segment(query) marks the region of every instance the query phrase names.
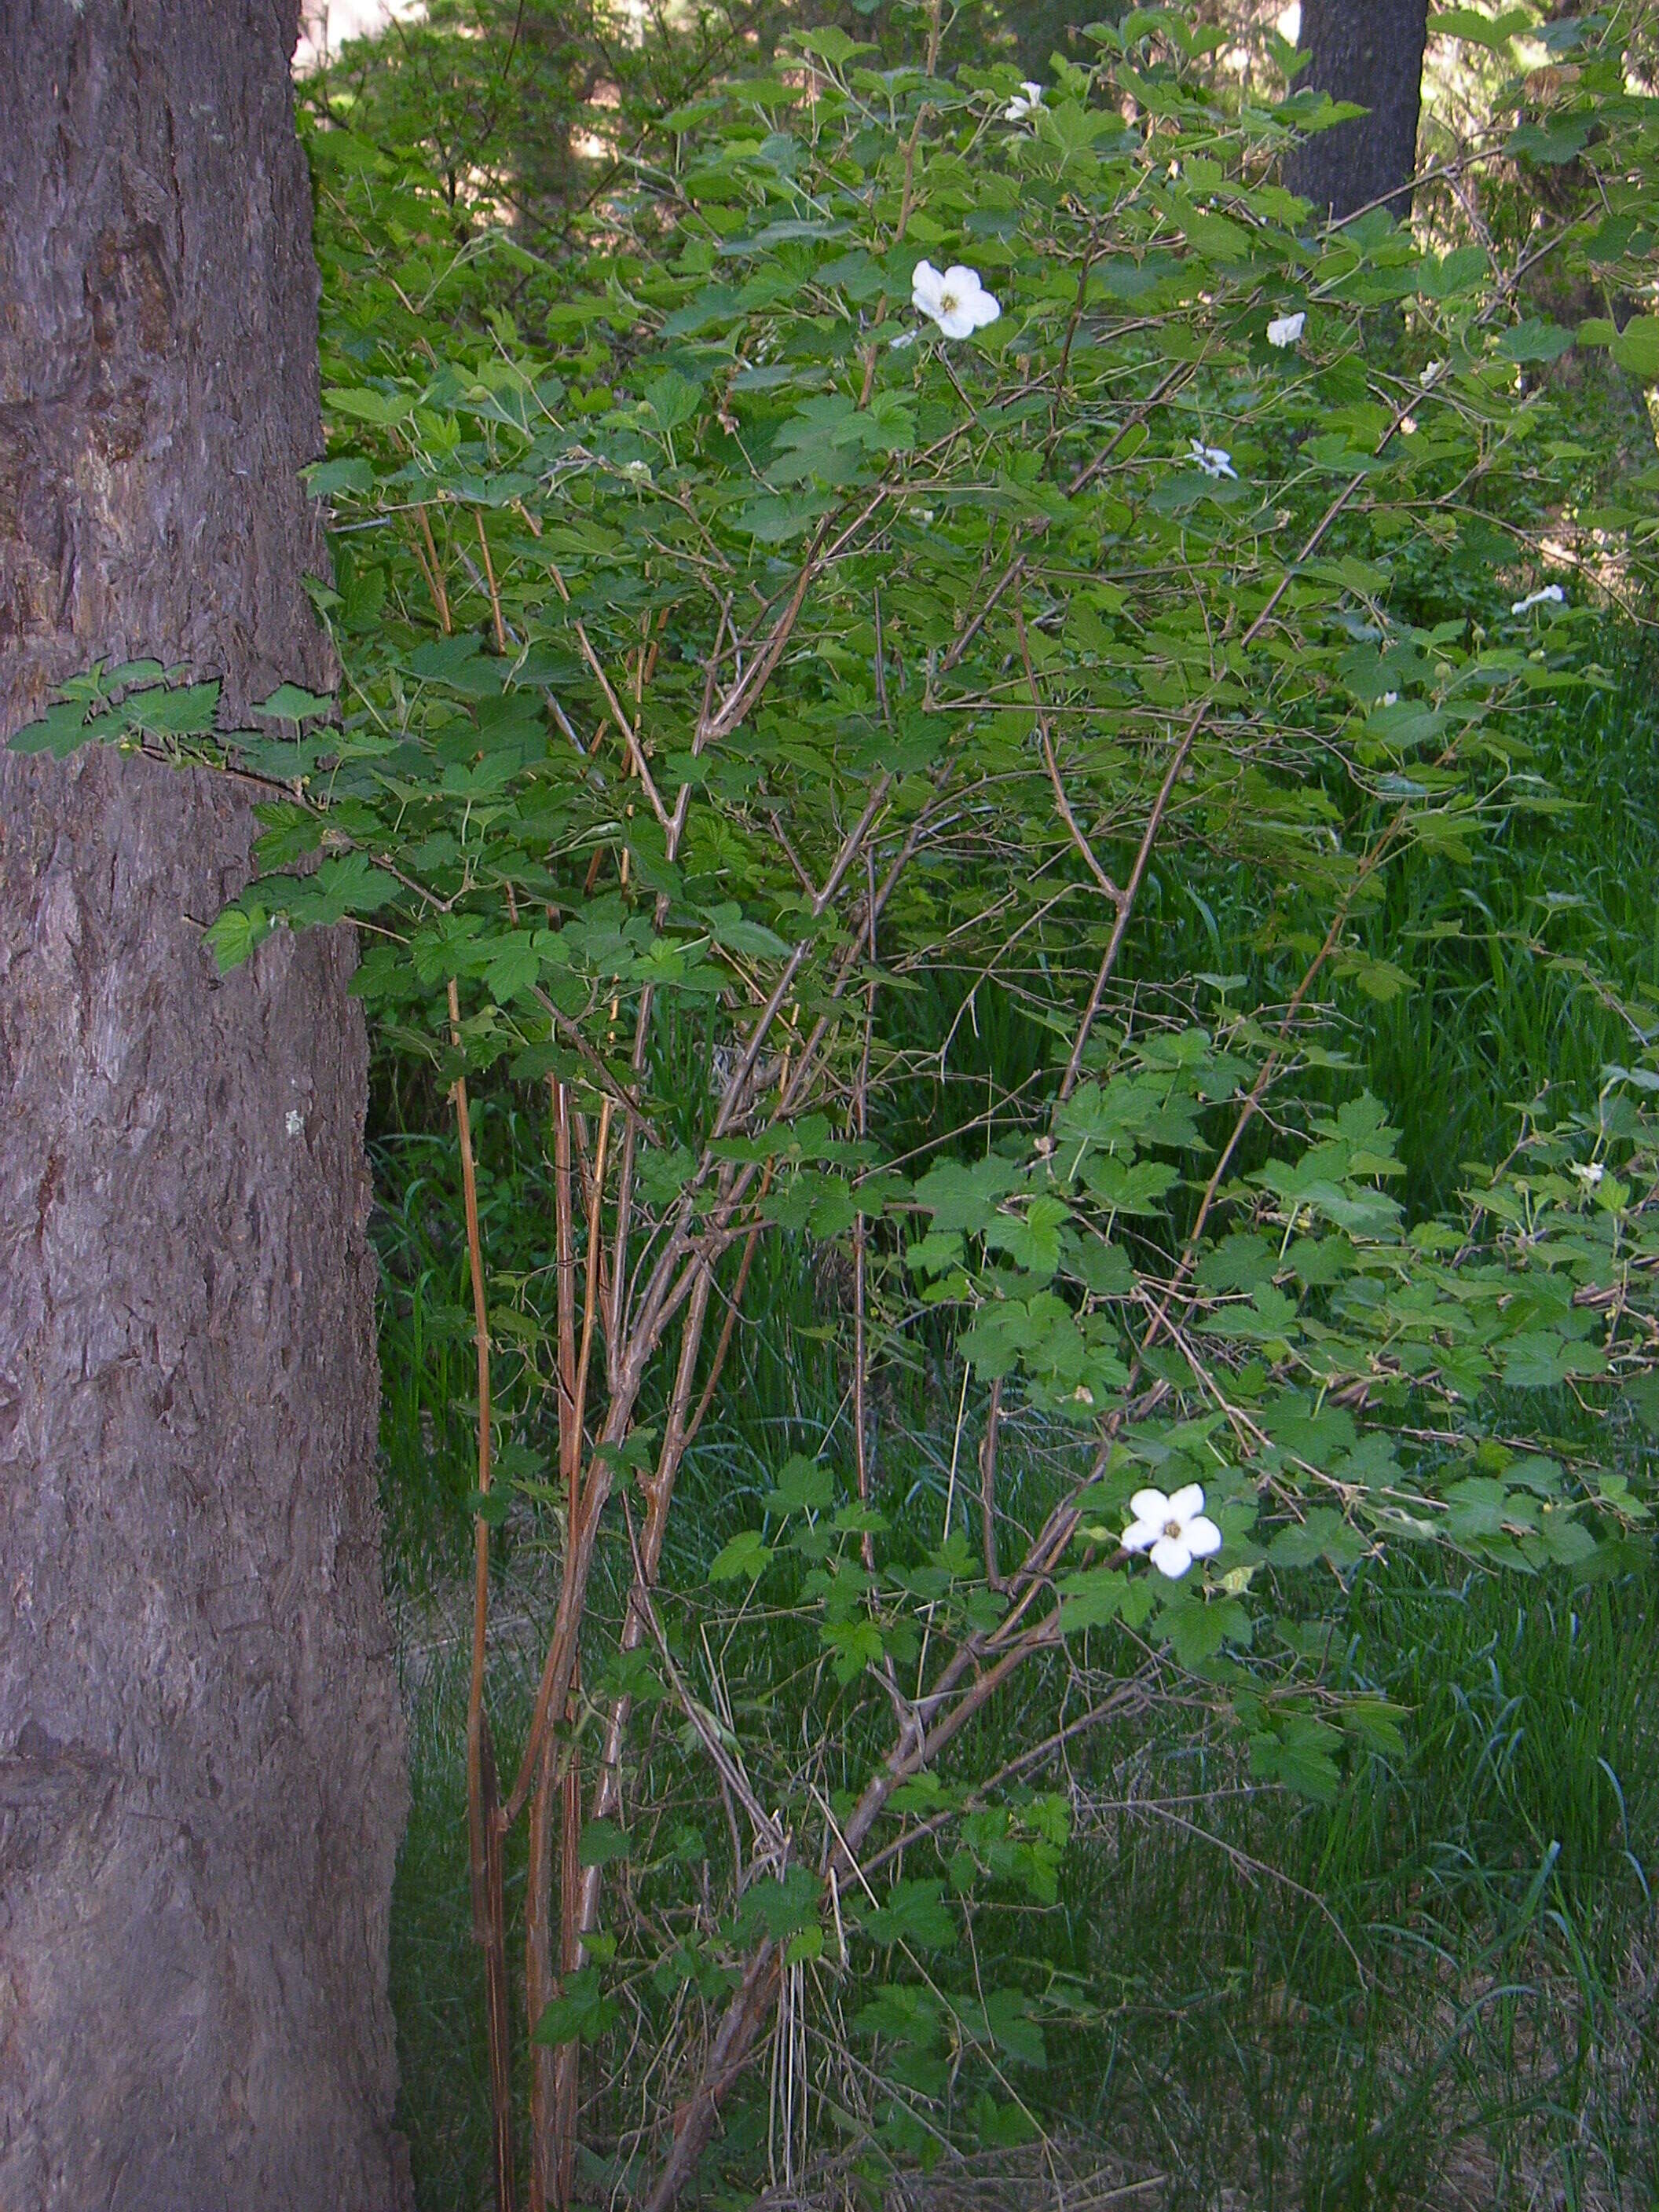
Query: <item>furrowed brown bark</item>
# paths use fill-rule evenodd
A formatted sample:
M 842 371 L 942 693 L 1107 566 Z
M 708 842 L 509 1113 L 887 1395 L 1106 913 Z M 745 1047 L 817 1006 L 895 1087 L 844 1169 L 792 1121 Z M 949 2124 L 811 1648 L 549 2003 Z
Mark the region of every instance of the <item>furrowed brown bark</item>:
M 1296 88 L 1326 92 L 1335 100 L 1361 104 L 1369 112 L 1308 139 L 1284 165 L 1288 188 L 1312 202 L 1316 213 L 1340 221 L 1372 204 L 1385 203 L 1389 213 L 1402 222 L 1409 216 L 1420 108 L 1422 65 L 1426 37 L 1427 0 L 1304 0 L 1299 45 L 1311 58 Z
M 275 936 L 235 974 L 218 976 L 200 927 L 248 878 L 252 818 L 230 783 L 92 748 L 64 763 L 0 753 L 0 2204 L 43 2212 L 258 2206 L 265 2212 L 378 2212 L 409 2201 L 406 2158 L 391 2125 L 396 2075 L 386 1972 L 391 1874 L 405 1806 L 401 1726 L 381 1586 L 374 1484 L 378 1390 L 362 1125 L 368 1060 L 348 933 Z M 321 447 L 309 194 L 287 78 L 294 2 L 169 7 L 154 0 L 17 0 L 0 10 L 0 739 L 39 712 L 55 682 L 94 661 L 150 656 L 223 681 L 229 718 L 288 678 L 326 689 L 332 665 L 301 582 L 326 556 L 298 471 Z

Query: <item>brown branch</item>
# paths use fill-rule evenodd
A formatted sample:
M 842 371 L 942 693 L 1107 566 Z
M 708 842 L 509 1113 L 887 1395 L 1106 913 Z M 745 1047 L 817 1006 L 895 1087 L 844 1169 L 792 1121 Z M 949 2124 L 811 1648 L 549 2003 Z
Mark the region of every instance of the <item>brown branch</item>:
M 1147 824 L 1059 1092 L 1060 1103 L 1070 1097 L 1079 1080 L 1084 1049 L 1109 982 L 1170 793 L 1213 703 L 1213 695 L 1206 695 L 1199 703 L 1171 760 Z M 1239 653 L 1246 652 L 1268 624 L 1298 570 L 1314 553 L 1349 501 L 1366 483 L 1365 471 L 1354 475 L 1332 501 L 1296 559 L 1285 571 L 1241 640 Z M 1410 410 L 1407 405 L 1399 407 L 1373 451 L 1379 456 L 1397 433 Z
M 693 1443 L 713 1401 L 732 1340 L 752 1261 L 763 1224 L 757 1223 L 748 1233 L 732 1292 L 726 1299 L 726 1310 L 710 1371 L 686 1433 L 686 1449 Z M 763 1176 L 761 1195 L 763 1200 L 774 1163 L 769 1159 Z
M 586 1281 L 581 1348 L 576 1361 L 573 1395 L 570 1457 L 563 1460 L 568 1508 L 559 1609 L 514 1789 L 500 1817 L 502 1828 L 510 1828 L 528 1799 L 545 1741 L 550 1716 L 556 1706 L 562 1710 L 574 1676 L 575 1644 L 593 1534 L 609 1486 L 609 1464 L 589 1462 L 586 1483 L 580 1474 L 586 1385 L 598 1298 L 599 1235 L 605 1164 L 607 1100 L 603 1105 L 590 1192 Z
M 501 610 L 501 599 L 495 575 L 482 510 L 475 507 L 474 513 L 483 561 L 497 652 L 505 657 L 507 648 L 507 638 Z
M 576 1518 L 583 1428 L 578 1399 L 575 1309 L 574 1214 L 571 1109 L 568 1088 L 556 1077 L 549 1079 L 554 1120 L 558 1449 L 559 1471 L 570 1526 Z M 551 1948 L 551 1870 L 553 1809 L 559 1769 L 556 1742 L 550 1737 L 543 1746 L 530 1806 L 526 1917 L 526 2003 L 528 2029 L 532 2033 L 555 1993 Z M 532 2041 L 530 2052 L 531 2212 L 545 2212 L 559 2190 L 561 2166 L 558 2088 L 553 2051 Z
M 425 543 L 425 556 L 417 543 L 416 550 L 422 564 L 441 629 L 445 635 L 452 634 L 452 617 L 441 569 L 426 506 L 423 502 L 416 502 L 415 510 Z
M 465 1075 L 459 1073 L 453 1085 L 475 1324 L 478 1400 L 477 1464 L 481 1509 L 475 1516 L 473 1627 L 466 1736 L 470 1862 L 474 1936 L 486 1954 L 487 2023 L 494 2130 L 495 2180 L 498 2212 L 512 2212 L 514 2198 L 509 2040 L 500 1840 L 496 1827 L 495 1765 L 483 1704 L 489 1599 L 489 1524 L 482 1507 L 492 1487 L 489 1343 L 475 1165 Z M 459 990 L 452 977 L 447 988 L 452 1047 L 460 1050 Z
M 610 712 L 623 738 L 631 768 L 639 779 L 660 825 L 667 831 L 671 818 L 652 776 L 641 739 L 617 695 L 591 641 L 584 623 L 580 617 L 574 617 L 574 626 L 582 653 L 601 691 Z M 568 608 L 571 599 L 556 562 L 549 562 L 550 571 L 562 601 Z
M 1127 882 L 1117 899 L 1115 921 L 1058 1093 L 1060 1103 L 1065 1103 L 1075 1088 L 1080 1074 L 1084 1052 L 1115 964 L 1164 812 L 1209 708 L 1207 698 L 1195 711 L 1172 755 L 1149 817 Z
M 1048 709 L 1043 701 L 1031 656 L 1023 611 L 1017 602 L 1012 611 L 1017 634 L 1037 723 L 1040 744 L 1058 809 L 1073 842 L 1097 884 L 1114 906 L 1120 908 L 1127 895 L 1116 886 L 1098 860 L 1076 818 L 1063 787 L 1052 741 Z
M 986 1427 L 980 1450 L 981 1496 L 983 1554 L 988 1586 L 999 1593 L 1006 1587 L 998 1566 L 995 1500 L 995 1474 L 1000 1430 L 1002 1380 L 1000 1376 L 993 1383 L 988 1409 Z
M 666 2212 L 693 2172 L 716 2122 L 720 2102 L 738 2076 L 773 2012 L 779 1983 L 777 1948 L 770 1937 L 763 1939 L 750 1957 L 740 1988 L 728 2003 L 696 2088 L 676 2117 L 676 2138 L 647 2201 L 647 2212 Z M 826 1879 L 857 1875 L 859 1847 L 896 1786 L 939 1753 L 1028 1656 L 1039 1650 L 1059 1644 L 1058 1610 L 1046 1618 L 979 1680 L 925 1735 L 915 1732 L 867 1787 L 845 1830 L 837 1832 L 826 1868 Z
M 817 569 L 831 520 L 827 516 L 818 524 L 789 597 L 763 648 L 712 716 L 700 716 L 692 746 L 693 756 L 700 755 L 709 744 L 720 742 L 737 728 L 772 676 L 795 627 Z
M 722 2100 L 739 2075 L 759 2033 L 771 2015 L 779 1982 L 780 1954 L 776 1944 L 767 1937 L 750 1959 L 739 1989 L 729 2003 L 693 2097 L 675 2114 L 675 2140 L 646 2205 L 646 2212 L 666 2212 L 690 2177 L 712 2131 Z

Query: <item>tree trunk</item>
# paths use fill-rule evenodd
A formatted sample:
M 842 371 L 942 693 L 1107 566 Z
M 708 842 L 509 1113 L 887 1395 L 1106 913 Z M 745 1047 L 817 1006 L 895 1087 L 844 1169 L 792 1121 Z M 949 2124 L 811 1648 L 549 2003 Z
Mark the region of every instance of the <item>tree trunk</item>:
M 1097 57 L 1099 49 L 1082 35 L 1086 27 L 1096 22 L 1117 23 L 1127 11 L 1132 0 L 1020 0 L 1020 4 L 1006 8 L 1002 14 L 1013 39 L 1017 64 L 1033 81 L 1047 82 L 1053 79 L 1053 56 L 1057 52 L 1082 67 Z M 960 38 L 952 38 L 951 49 L 959 61 L 969 52 Z
M 380 1582 L 374 1479 L 378 1392 L 362 1127 L 367 1054 L 347 934 L 276 935 L 246 967 L 220 980 L 199 928 L 248 877 L 252 817 L 233 784 L 89 747 L 65 763 L 0 752 L 0 2206 L 20 2212 L 387 2212 L 408 2201 L 386 1972 L 391 1873 L 405 1805 L 400 1722 Z M 223 679 L 230 717 L 286 678 L 326 686 L 331 659 L 301 585 L 326 556 L 297 471 L 320 445 L 311 209 L 287 76 L 296 0 L 7 0 L 0 8 L 0 738 L 32 717 L 58 679 L 93 661 L 149 655 Z
M 1370 112 L 1309 139 L 1285 163 L 1285 179 L 1289 188 L 1339 222 L 1374 204 L 1386 203 L 1388 212 L 1401 221 L 1409 216 L 1420 107 L 1421 71 L 1426 34 L 1427 0 L 1303 0 L 1300 46 L 1312 56 L 1296 88 L 1327 92 L 1334 100 L 1360 104 Z

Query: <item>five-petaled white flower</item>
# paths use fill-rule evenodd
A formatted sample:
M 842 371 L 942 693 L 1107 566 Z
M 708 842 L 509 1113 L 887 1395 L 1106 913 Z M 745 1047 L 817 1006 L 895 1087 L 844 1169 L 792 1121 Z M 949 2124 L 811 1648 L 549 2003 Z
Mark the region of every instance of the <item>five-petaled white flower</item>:
M 1571 1171 L 1587 1189 L 1595 1189 L 1604 1177 L 1604 1164 L 1597 1160 L 1588 1163 L 1571 1163 Z
M 977 271 L 962 265 L 952 265 L 942 274 L 926 260 L 917 264 L 913 273 L 913 306 L 935 322 L 947 338 L 960 339 L 998 319 L 1000 311 L 999 301 L 984 289 Z
M 1043 106 L 1043 88 L 1039 83 L 1028 80 L 1023 82 L 1021 94 L 1012 100 L 1004 110 L 1004 119 L 1011 123 L 1018 123 L 1026 120 Z
M 1206 476 L 1218 479 L 1224 477 L 1237 481 L 1237 472 L 1232 465 L 1231 455 L 1226 450 L 1206 445 L 1201 440 L 1194 438 L 1190 442 L 1191 456 L 1198 466 Z
M 1169 1495 L 1152 1488 L 1136 1492 L 1129 1503 L 1133 1521 L 1121 1540 L 1125 1551 L 1150 1553 L 1153 1565 L 1168 1578 L 1179 1578 L 1187 1573 L 1194 1559 L 1210 1557 L 1221 1548 L 1223 1540 L 1218 1526 L 1204 1515 L 1204 1491 L 1195 1483 Z
M 1565 601 L 1565 592 L 1559 584 L 1550 584 L 1512 604 L 1511 613 L 1518 617 L 1541 604 L 1560 605 Z
M 1267 324 L 1266 334 L 1268 344 L 1276 349 L 1283 349 L 1296 345 L 1301 338 L 1306 320 L 1305 310 L 1277 318 Z

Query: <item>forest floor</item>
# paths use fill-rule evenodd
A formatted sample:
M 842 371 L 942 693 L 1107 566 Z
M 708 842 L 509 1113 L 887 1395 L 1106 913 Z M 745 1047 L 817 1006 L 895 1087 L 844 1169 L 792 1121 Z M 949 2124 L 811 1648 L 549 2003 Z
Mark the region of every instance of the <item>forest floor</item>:
M 1045 2132 L 1029 2147 L 941 2156 L 929 2172 L 892 2172 L 883 2185 L 884 2212 L 1645 2212 L 1659 2197 L 1651 2119 L 1659 2045 L 1659 1927 L 1646 1888 L 1659 1860 L 1659 1705 L 1652 1697 L 1654 1590 L 1606 1594 L 1574 1615 L 1494 1589 L 1471 1605 L 1385 1576 L 1360 1632 L 1431 1644 L 1437 1685 L 1417 1697 L 1418 1725 L 1436 1735 L 1434 1759 L 1409 1763 L 1384 1808 L 1311 1805 L 1221 1783 L 1200 1815 L 1160 1808 L 1182 1789 L 1176 1748 L 1103 1741 L 1088 1771 L 1091 1796 L 1134 1808 L 1080 1837 L 1060 1911 L 1084 1926 L 1109 2029 L 1061 2054 L 1025 2093 Z M 484 2204 L 488 2162 L 481 1954 L 469 1937 L 463 1741 L 471 1595 L 459 1577 L 393 1603 L 410 1741 L 413 1803 L 393 1914 L 393 1992 L 400 2028 L 404 2112 L 423 2212 Z M 491 1702 L 501 1742 L 514 1745 L 529 1712 L 554 1597 L 529 1547 L 492 1591 Z M 826 2096 L 800 2170 L 721 2203 L 781 2212 L 848 2212 L 872 2201 L 852 2167 L 866 2144 L 840 2133 Z M 811 2064 L 820 2092 L 838 2080 L 826 2019 L 815 2024 Z M 1537 1839 L 1567 1840 L 1540 1881 Z M 508 1858 L 509 1911 L 522 1891 L 522 1861 Z M 1591 1801 L 1617 1804 L 1613 1821 L 1590 1817 Z M 592 2106 L 596 2139 L 617 2118 Z

